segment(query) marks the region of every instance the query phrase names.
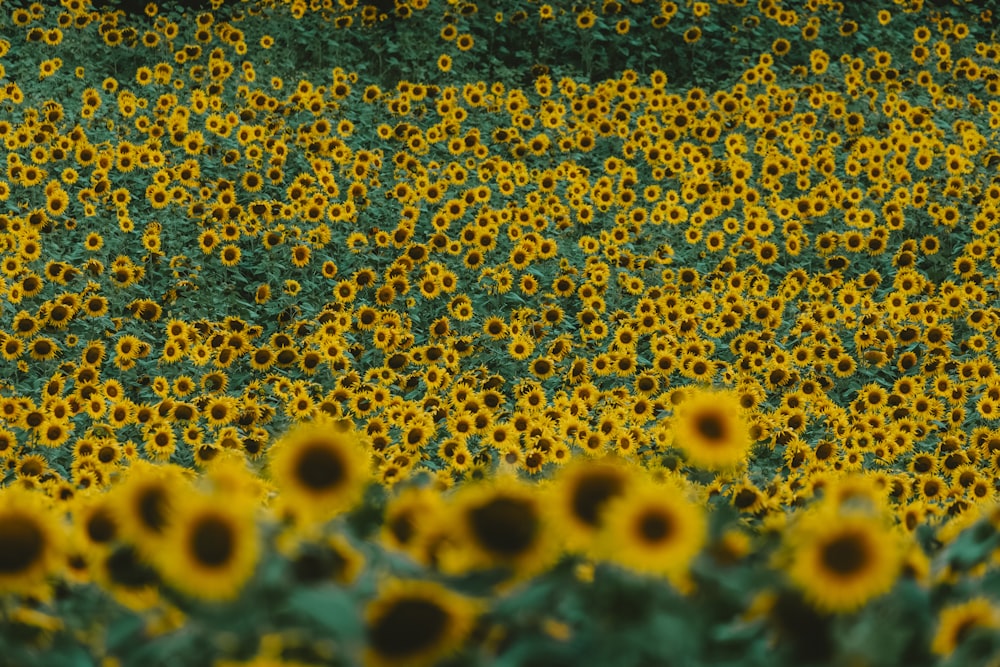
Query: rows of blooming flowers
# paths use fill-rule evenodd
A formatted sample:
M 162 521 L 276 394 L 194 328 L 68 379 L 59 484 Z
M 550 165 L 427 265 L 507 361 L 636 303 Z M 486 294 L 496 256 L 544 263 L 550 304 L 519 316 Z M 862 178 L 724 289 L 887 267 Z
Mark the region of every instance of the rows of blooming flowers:
M 0 2 L 0 292 L 0 653 L 16 665 L 298 665 L 981 664 L 1000 659 L 1000 508 L 1000 372 L 996 369 L 1000 251 L 1000 44 L 990 40 L 996 18 L 972 2 L 746 2 L 469 3 L 269 0 L 106 7 L 68 0 L 57 4 Z

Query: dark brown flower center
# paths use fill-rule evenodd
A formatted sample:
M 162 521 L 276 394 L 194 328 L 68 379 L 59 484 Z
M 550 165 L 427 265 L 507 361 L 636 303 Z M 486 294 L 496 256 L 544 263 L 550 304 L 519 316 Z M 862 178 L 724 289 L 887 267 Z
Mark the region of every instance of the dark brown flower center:
M 309 489 L 315 491 L 324 491 L 343 483 L 345 476 L 344 463 L 337 453 L 324 445 L 317 443 L 306 446 L 301 454 L 296 471 L 297 479 Z
M 624 481 L 622 477 L 613 471 L 593 471 L 580 479 L 572 494 L 572 507 L 574 515 L 588 525 L 595 527 L 599 526 L 600 513 L 606 503 L 611 499 L 621 494 L 624 489 Z
M 191 534 L 191 547 L 193 556 L 200 564 L 210 567 L 219 567 L 230 561 L 235 551 L 235 538 L 233 527 L 220 517 L 208 516 L 199 519 Z
M 140 520 L 149 530 L 158 533 L 162 532 L 167 523 L 167 493 L 160 487 L 151 487 L 144 490 L 136 501 Z
M 822 563 L 829 570 L 839 575 L 846 576 L 854 573 L 863 568 L 869 558 L 862 539 L 857 534 L 846 534 L 837 537 L 824 546 L 821 553 Z
M 638 526 L 640 535 L 643 540 L 649 543 L 658 543 L 667 539 L 673 532 L 674 526 L 672 518 L 662 513 L 655 510 L 650 510 L 643 514 L 640 519 Z
M 37 522 L 26 516 L 14 516 L 4 518 L 0 524 L 0 574 L 7 575 L 13 575 L 26 570 L 32 566 L 41 556 L 45 546 L 45 537 Z
M 436 644 L 446 632 L 450 619 L 446 611 L 433 601 L 416 598 L 400 599 L 369 627 L 368 632 L 369 643 L 373 651 L 386 659 L 401 660 L 411 656 L 418 655 Z
M 722 439 L 725 433 L 725 427 L 718 415 L 706 414 L 697 416 L 695 423 L 695 428 L 698 433 L 708 441 L 717 441 Z
M 535 542 L 541 527 L 534 504 L 525 499 L 501 496 L 493 499 L 470 511 L 469 518 L 473 534 L 480 545 L 488 551 L 504 557 L 515 557 L 530 549 Z

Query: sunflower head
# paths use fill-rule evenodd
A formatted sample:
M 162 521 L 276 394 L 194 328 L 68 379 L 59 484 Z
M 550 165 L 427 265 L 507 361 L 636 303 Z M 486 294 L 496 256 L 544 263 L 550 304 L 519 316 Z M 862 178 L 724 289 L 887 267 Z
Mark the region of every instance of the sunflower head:
M 441 564 L 444 570 L 459 572 L 475 569 L 502 568 L 513 570 L 516 576 L 528 576 L 545 568 L 555 554 L 552 529 L 541 499 L 532 487 L 511 478 L 506 477 L 465 487 L 456 495 L 451 515 L 444 519 L 451 529 L 443 551 Z
M 291 567 L 294 578 L 303 585 L 311 585 L 331 580 L 343 586 L 351 585 L 360 574 L 365 564 L 364 556 L 342 535 L 337 535 L 318 541 L 311 540 L 304 543 L 297 544 L 291 554 Z
M 677 586 L 686 584 L 690 563 L 701 550 L 707 540 L 707 523 L 703 510 L 689 498 L 689 494 L 679 481 L 671 479 L 660 483 L 645 481 L 633 484 L 621 495 L 608 504 L 604 516 L 605 526 L 602 536 L 603 555 L 606 559 L 638 572 L 666 576 Z
M 133 543 L 143 555 L 150 555 L 158 549 L 172 519 L 177 500 L 184 494 L 188 482 L 180 468 L 167 465 L 158 465 L 137 461 L 130 467 L 128 477 L 112 493 L 114 497 L 108 501 L 114 509 L 114 519 L 119 526 L 122 539 Z
M 942 610 L 939 617 L 938 629 L 931 643 L 932 652 L 942 656 L 948 657 L 976 630 L 995 631 L 1000 628 L 1000 609 L 985 597 L 977 597 L 962 603 L 949 606 Z
M 554 512 L 555 523 L 559 526 L 566 545 L 570 550 L 586 550 L 593 545 L 604 524 L 604 511 L 608 503 L 623 494 L 636 477 L 633 470 L 618 460 L 609 458 L 598 460 L 586 460 L 579 463 L 571 463 L 561 471 L 557 481 L 551 488 L 553 497 L 549 505 Z
M 249 469 L 245 456 L 237 450 L 224 448 L 207 466 L 203 478 L 211 488 L 222 495 L 237 499 L 241 502 L 253 504 L 263 502 L 266 497 L 268 489 L 265 481 L 257 476 Z
M 115 511 L 108 501 L 110 496 L 103 494 L 95 496 L 80 495 L 75 501 L 73 513 L 73 523 L 81 543 L 92 549 L 103 551 L 111 547 L 119 539 L 121 529 Z
M 254 520 L 253 505 L 221 495 L 194 494 L 186 496 L 180 505 L 170 526 L 164 548 L 157 553 L 154 563 L 164 580 L 175 588 L 193 598 L 211 601 L 235 598 L 256 567 L 258 551 L 256 525 Z
M 94 577 L 104 590 L 110 593 L 117 602 L 134 611 L 145 611 L 159 602 L 159 586 L 160 580 L 155 570 L 132 544 L 122 543 L 98 556 L 93 566 Z
M 790 578 L 809 603 L 821 612 L 838 613 L 851 612 L 891 589 L 902 569 L 904 551 L 902 542 L 897 532 L 891 529 L 881 517 L 874 513 L 831 507 L 832 503 L 825 503 L 810 510 L 793 523 L 786 535 L 786 546 L 789 551 L 790 562 L 787 569 Z
M 459 648 L 474 626 L 478 609 L 475 603 L 435 583 L 414 581 L 392 581 L 383 588 L 379 595 L 366 609 L 366 628 L 367 639 L 366 664 L 375 667 L 397 667 L 434 664 Z
M 314 421 L 295 427 L 273 446 L 270 465 L 271 479 L 277 487 L 285 504 L 295 508 L 301 518 L 323 521 L 351 507 L 359 500 L 370 477 L 369 461 L 361 437 L 348 427 L 330 418 L 322 417 Z
M 0 490 L 0 593 L 37 593 L 47 577 L 55 568 L 60 561 L 62 540 L 54 514 L 43 505 L 38 494 L 15 487 Z
M 442 523 L 441 518 L 444 513 L 444 505 L 441 495 L 430 488 L 422 487 L 410 487 L 395 496 L 387 508 L 382 530 L 382 539 L 387 546 L 407 553 L 421 562 L 428 562 L 428 548 L 437 529 Z
M 680 403 L 671 424 L 675 444 L 683 451 L 692 465 L 708 469 L 734 468 L 745 461 L 751 444 L 748 425 L 742 417 L 739 400 L 734 392 L 698 390 Z

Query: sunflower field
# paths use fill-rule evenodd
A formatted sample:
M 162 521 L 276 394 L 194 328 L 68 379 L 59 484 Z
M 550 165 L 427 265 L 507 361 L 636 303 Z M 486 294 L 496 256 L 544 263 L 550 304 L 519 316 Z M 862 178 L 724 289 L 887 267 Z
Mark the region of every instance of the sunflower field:
M 961 0 L 392 0 L 0 0 L 0 667 L 415 667 L 1000 665 L 1000 46 L 993 3 Z

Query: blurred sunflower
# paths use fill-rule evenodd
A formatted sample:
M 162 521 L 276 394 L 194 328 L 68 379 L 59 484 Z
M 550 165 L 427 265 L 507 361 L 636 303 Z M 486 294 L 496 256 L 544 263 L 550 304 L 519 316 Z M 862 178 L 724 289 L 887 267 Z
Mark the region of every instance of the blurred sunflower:
M 364 568 L 364 557 L 343 535 L 335 535 L 320 541 L 310 541 L 293 546 L 293 551 L 289 555 L 291 562 L 291 568 L 296 581 L 308 585 L 331 580 L 346 587 L 354 582 Z
M 382 540 L 391 548 L 406 552 L 418 560 L 424 561 L 426 537 L 431 527 L 437 524 L 444 511 L 444 502 L 439 493 L 428 488 L 410 488 L 401 492 L 389 503 L 382 526 Z
M 949 606 L 943 609 L 940 614 L 938 624 L 938 629 L 931 643 L 931 650 L 935 653 L 945 657 L 950 656 L 969 635 L 977 629 L 994 630 L 1000 629 L 1000 611 L 991 601 L 984 597 L 978 597 L 962 603 Z
M 614 459 L 584 460 L 579 463 L 571 462 L 562 470 L 551 490 L 553 499 L 549 506 L 553 512 L 553 521 L 558 525 L 566 547 L 572 550 L 586 550 L 594 545 L 604 524 L 604 511 L 608 503 L 622 495 L 634 481 L 634 474 L 625 464 Z
M 366 610 L 367 649 L 365 653 L 365 664 L 371 667 L 412 667 L 435 664 L 441 659 L 453 653 L 460 647 L 475 625 L 478 609 L 475 602 L 432 582 L 394 580 L 385 585 L 375 600 L 370 603 Z
M 461 488 L 455 497 L 452 511 L 444 519 L 451 528 L 453 543 L 449 544 L 442 555 L 442 569 L 456 573 L 476 569 L 509 568 L 517 578 L 528 576 L 547 567 L 555 553 L 554 546 L 555 533 L 549 523 L 542 500 L 531 485 L 519 482 L 512 478 L 505 477 L 493 481 Z
M 358 501 L 370 477 L 368 455 L 359 436 L 344 423 L 322 416 L 315 420 L 295 427 L 273 445 L 270 466 L 271 478 L 277 486 L 284 502 L 305 517 L 321 521 L 349 508 Z
M 120 527 L 122 538 L 134 544 L 140 554 L 147 556 L 154 554 L 163 544 L 164 537 L 173 518 L 174 510 L 179 498 L 184 495 L 187 483 L 182 469 L 169 465 L 159 465 L 137 460 L 128 470 L 128 476 L 113 490 L 109 505 L 113 508 L 114 519 Z
M 176 589 L 193 598 L 212 601 L 226 600 L 236 597 L 245 583 L 252 575 L 258 559 L 257 534 L 252 505 L 246 502 L 233 502 L 229 496 L 199 495 L 188 495 L 181 502 L 167 531 L 163 549 L 158 552 L 154 562 L 165 581 Z
M 108 501 L 109 495 L 102 494 L 95 496 L 78 496 L 73 509 L 73 523 L 82 540 L 79 541 L 89 549 L 102 549 L 107 547 L 115 541 L 120 535 L 120 529 L 113 510 Z
M 121 544 L 105 553 L 99 554 L 93 564 L 93 575 L 96 582 L 120 604 L 134 611 L 145 611 L 159 603 L 159 580 L 155 571 L 131 544 Z
M 643 482 L 634 484 L 623 494 L 607 504 L 602 517 L 606 525 L 601 543 L 604 558 L 641 573 L 666 575 L 675 585 L 684 587 L 690 563 L 701 550 L 707 540 L 707 523 L 702 508 L 686 498 L 685 490 L 677 483 L 670 481 L 663 483 Z
M 671 424 L 675 443 L 686 455 L 692 465 L 709 469 L 717 469 L 735 466 L 745 461 L 751 444 L 748 425 L 741 415 L 739 398 L 734 392 L 724 391 L 697 390 L 680 404 Z
M 0 489 L 0 594 L 16 593 L 37 594 L 47 578 L 61 561 L 61 545 L 63 541 L 55 515 L 42 504 L 41 495 L 15 487 Z
M 824 506 L 810 511 L 794 523 L 787 534 L 787 545 L 791 551 L 791 561 L 787 570 L 792 582 L 801 589 L 806 599 L 820 611 L 838 613 L 850 612 L 890 590 L 900 572 L 903 553 L 899 538 L 877 516 L 867 512 L 843 513 Z

